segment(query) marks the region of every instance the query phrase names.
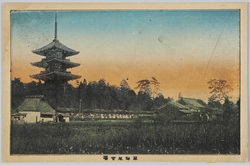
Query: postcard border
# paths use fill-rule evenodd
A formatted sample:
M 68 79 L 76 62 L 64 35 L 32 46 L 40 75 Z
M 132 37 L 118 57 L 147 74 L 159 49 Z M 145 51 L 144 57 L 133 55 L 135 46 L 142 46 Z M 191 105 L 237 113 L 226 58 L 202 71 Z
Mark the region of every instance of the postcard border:
M 10 155 L 9 151 L 10 141 L 10 79 L 11 81 L 10 72 L 10 11 L 15 10 L 93 10 L 196 10 L 209 9 L 213 10 L 220 9 L 239 9 L 241 22 L 240 23 L 241 30 L 240 38 L 241 48 L 240 52 L 241 62 L 241 92 L 240 90 L 241 98 L 241 155 L 136 155 L 140 158 L 137 160 L 130 160 L 129 162 L 247 162 L 247 156 L 248 147 L 247 138 L 247 3 L 4 3 L 3 8 L 3 117 L 2 115 L 3 123 L 2 128 L 3 132 L 2 151 L 3 161 L 6 162 L 114 162 L 113 160 L 104 160 L 102 155 Z M 115 159 L 115 162 L 122 162 L 120 161 Z M 119 155 L 114 155 L 118 157 Z M 120 155 L 124 157 L 125 155 Z M 123 162 L 128 162 L 124 160 Z

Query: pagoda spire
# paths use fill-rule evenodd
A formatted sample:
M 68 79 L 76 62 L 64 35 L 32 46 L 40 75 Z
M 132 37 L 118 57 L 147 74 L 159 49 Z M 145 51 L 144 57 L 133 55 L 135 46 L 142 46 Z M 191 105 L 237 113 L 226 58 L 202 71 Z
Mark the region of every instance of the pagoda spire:
M 54 34 L 55 32 L 54 36 L 54 40 L 57 40 L 57 14 L 55 14 L 55 30 Z

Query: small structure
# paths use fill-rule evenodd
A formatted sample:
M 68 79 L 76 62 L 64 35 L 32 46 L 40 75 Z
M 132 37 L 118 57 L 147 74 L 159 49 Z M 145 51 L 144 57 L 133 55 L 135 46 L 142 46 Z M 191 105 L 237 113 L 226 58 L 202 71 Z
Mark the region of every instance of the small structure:
M 47 122 L 51 122 L 55 121 L 55 115 L 56 111 L 47 103 L 45 102 L 44 97 L 43 95 L 36 95 L 34 96 L 27 96 L 23 102 L 17 109 L 17 113 L 12 114 L 12 119 L 18 119 L 19 116 L 24 122 L 24 123 L 28 123 Z
M 72 115 L 73 117 L 74 115 L 77 111 L 77 109 L 75 108 L 57 107 L 56 110 L 56 122 L 69 122 Z
M 216 121 L 220 120 L 223 120 L 223 112 L 225 112 L 221 109 L 217 108 L 210 108 L 206 111 L 208 115 L 208 116 L 207 120 L 212 121 L 218 120 Z
M 70 116 L 65 114 L 57 114 L 56 121 L 57 122 L 69 122 L 70 120 Z
M 11 114 L 11 123 L 14 124 L 23 124 L 25 122 L 24 119 L 25 118 L 27 114 L 26 113 L 22 113 L 14 112 Z

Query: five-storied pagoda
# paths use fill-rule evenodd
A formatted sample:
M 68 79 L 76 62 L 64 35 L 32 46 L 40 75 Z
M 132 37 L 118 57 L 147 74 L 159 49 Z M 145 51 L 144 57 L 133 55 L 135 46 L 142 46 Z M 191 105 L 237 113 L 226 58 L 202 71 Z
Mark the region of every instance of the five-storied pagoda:
M 72 62 L 68 59 L 66 59 L 66 57 L 75 55 L 79 53 L 79 52 L 74 50 L 67 47 L 58 41 L 57 36 L 57 15 L 55 15 L 55 34 L 54 39 L 52 42 L 45 46 L 39 49 L 33 50 L 32 52 L 39 55 L 44 56 L 46 57 L 41 60 L 42 61 L 31 63 L 34 66 L 45 69 L 45 71 L 42 71 L 38 74 L 32 75 L 29 77 L 36 79 L 44 81 L 46 83 L 53 83 L 60 84 L 67 83 L 68 81 L 80 78 L 81 76 L 71 74 L 71 72 L 69 72 L 65 71 L 69 68 L 71 68 L 79 66 L 81 64 Z

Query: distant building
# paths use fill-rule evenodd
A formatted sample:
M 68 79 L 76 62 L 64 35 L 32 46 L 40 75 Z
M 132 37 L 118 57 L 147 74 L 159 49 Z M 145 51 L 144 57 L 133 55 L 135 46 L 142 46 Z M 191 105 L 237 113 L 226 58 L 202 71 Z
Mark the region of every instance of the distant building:
M 84 110 L 82 114 L 79 114 L 81 118 L 86 120 L 87 119 L 131 119 L 135 117 L 135 113 L 134 111 L 118 110 L 112 110 L 96 109 L 93 109 L 89 110 Z
M 68 115 L 60 113 L 61 114 L 57 114 L 56 122 L 69 122 L 70 120 L 70 115 Z
M 80 64 L 72 62 L 68 59 L 66 59 L 67 57 L 75 55 L 79 53 L 79 52 L 74 50 L 67 47 L 58 41 L 57 36 L 57 18 L 55 15 L 55 37 L 53 41 L 47 45 L 39 49 L 33 50 L 32 52 L 38 55 L 45 56 L 41 61 L 32 63 L 30 63 L 34 66 L 45 69 L 45 71 L 42 71 L 38 74 L 32 75 L 29 77 L 36 79 L 44 81 L 46 83 L 53 83 L 62 84 L 68 82 L 68 81 L 80 78 L 81 76 L 71 74 L 71 72 L 65 71 L 69 68 L 71 68 L 79 66 Z
M 79 120 L 118 120 L 124 120 L 136 118 L 151 118 L 154 116 L 154 112 L 146 111 L 128 110 L 114 110 L 96 109 L 85 109 L 87 110 L 83 110 L 82 113 L 76 113 L 71 116 L 71 119 L 76 121 Z
M 12 113 L 11 117 L 12 121 L 16 122 L 16 120 L 20 120 L 20 123 L 28 123 L 47 122 L 52 122 L 56 120 L 56 112 L 49 104 L 44 101 L 44 96 L 40 95 L 35 95 L 37 96 L 27 96 L 23 102 L 17 109 L 17 113 Z
M 181 118 L 182 117 L 190 115 L 192 112 L 191 113 L 190 108 L 181 104 L 180 104 L 177 102 L 171 101 L 173 102 L 170 102 L 160 107 L 158 110 L 159 115 L 167 120 L 177 120 Z
M 211 120 L 209 121 L 216 120 L 223 120 L 223 112 L 225 112 L 221 109 L 217 108 L 210 108 L 206 111 L 208 115 L 207 120 Z
M 75 108 L 71 108 L 57 107 L 56 109 L 57 115 L 56 122 L 68 122 L 70 121 L 70 117 L 73 116 L 75 116 L 73 115 L 77 112 Z
M 199 99 L 191 98 L 180 97 L 178 101 L 178 103 L 179 103 L 185 106 L 190 108 L 193 112 L 201 112 L 202 109 L 203 111 L 204 107 L 205 109 L 206 103 Z

